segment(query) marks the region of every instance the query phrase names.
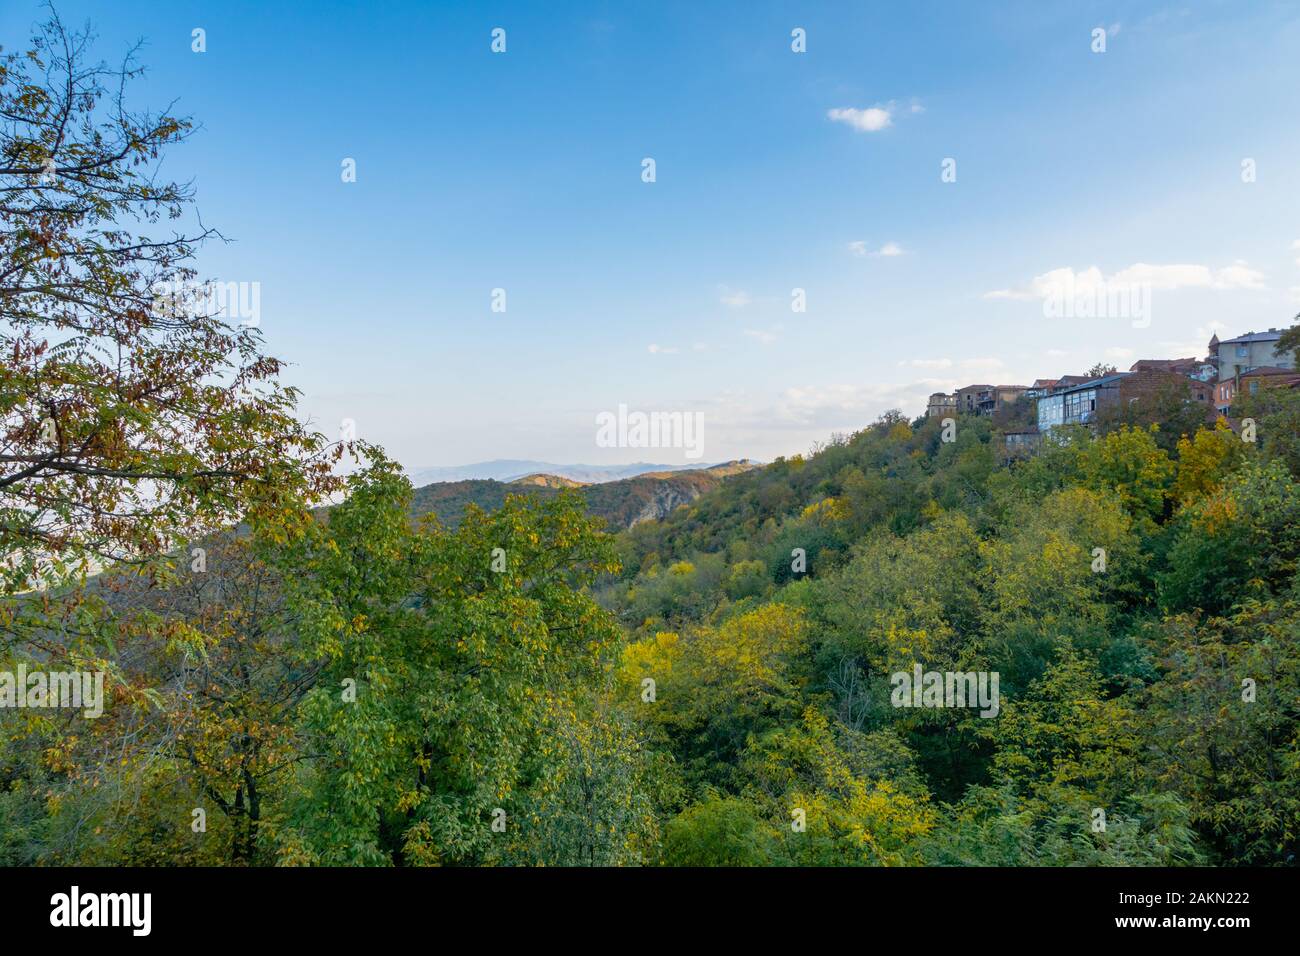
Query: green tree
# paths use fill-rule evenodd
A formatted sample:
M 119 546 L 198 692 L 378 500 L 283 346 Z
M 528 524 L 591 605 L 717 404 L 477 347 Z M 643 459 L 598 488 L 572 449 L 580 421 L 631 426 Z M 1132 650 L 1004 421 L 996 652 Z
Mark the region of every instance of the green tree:
M 1115 492 L 1127 510 L 1146 533 L 1154 530 L 1154 525 L 1163 519 L 1175 471 L 1174 463 L 1168 454 L 1156 441 L 1157 426 L 1144 429 L 1124 426 L 1090 444 L 1083 450 L 1080 461 L 1084 486 Z
M 411 486 L 393 464 L 380 460 L 350 482 L 350 495 L 293 554 L 294 586 L 290 593 L 309 659 L 321 661 L 321 681 L 303 702 L 303 729 L 311 759 L 306 791 L 284 835 L 280 857 L 287 862 L 387 864 L 484 863 L 503 858 L 510 848 L 510 826 L 520 826 L 540 795 L 530 788 L 555 781 L 554 765 L 584 759 L 607 745 L 574 728 L 581 717 L 574 702 L 598 694 L 606 683 L 619 630 L 585 590 L 599 574 L 616 570 L 609 541 L 582 512 L 581 499 L 568 493 L 548 502 L 513 496 L 492 516 L 472 508 L 453 532 L 431 520 L 414 529 L 406 518 Z M 569 745 L 554 734 L 559 726 L 578 735 Z
M 1290 355 L 1293 367 L 1300 368 L 1300 314 L 1292 320 L 1297 323 L 1283 331 L 1275 347 L 1275 352 L 1280 356 Z
M 1158 578 L 1161 605 L 1168 613 L 1199 608 L 1220 615 L 1245 600 L 1283 592 L 1294 579 L 1300 554 L 1300 487 L 1280 461 L 1249 460 L 1214 491 L 1183 509 L 1175 526 L 1166 569 Z
M 1300 606 L 1295 602 L 1245 602 L 1229 616 L 1202 621 L 1189 614 L 1171 618 L 1150 635 L 1161 660 L 1162 679 L 1150 686 L 1143 738 L 1153 754 L 1145 766 L 1159 788 L 1175 790 L 1191 804 L 1191 823 L 1205 835 L 1221 864 L 1272 865 L 1293 863 L 1300 848 Z

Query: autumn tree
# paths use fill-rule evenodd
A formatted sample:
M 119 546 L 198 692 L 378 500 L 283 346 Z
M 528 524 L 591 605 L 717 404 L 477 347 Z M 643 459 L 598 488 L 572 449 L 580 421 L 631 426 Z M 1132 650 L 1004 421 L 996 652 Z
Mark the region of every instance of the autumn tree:
M 332 465 L 342 450 L 297 421 L 295 390 L 279 383 L 280 361 L 263 353 L 256 325 L 223 313 L 199 276 L 196 255 L 217 234 L 193 212 L 194 189 L 162 175 L 163 156 L 193 130 L 187 117 L 135 109 L 127 97 L 143 70 L 130 53 L 118 67 L 94 59 L 89 30 L 70 30 L 53 12 L 24 48 L 0 57 L 0 661 L 37 660 L 105 674 L 106 713 L 92 722 L 71 711 L 7 713 L 0 762 L 21 820 L 35 801 L 45 801 L 43 851 L 56 857 L 68 846 L 103 848 L 101 859 L 152 862 L 141 846 L 167 847 L 180 860 L 213 862 L 188 840 L 188 820 L 167 818 L 197 793 L 230 816 L 234 860 L 250 860 L 258 842 L 255 780 L 281 765 L 295 682 L 257 615 L 241 616 L 251 579 L 231 576 L 225 598 L 211 595 L 223 575 L 161 583 L 181 544 L 243 520 L 272 541 L 299 532 L 311 522 L 307 507 L 337 487 Z M 121 856 L 101 839 L 86 839 L 96 820 L 110 820 Z M 135 568 L 145 581 L 124 606 L 118 586 Z M 86 582 L 87 573 L 107 568 L 123 574 Z
M 117 68 L 92 59 L 90 33 L 69 30 L 54 13 L 24 50 L 0 56 L 0 553 L 5 555 L 0 594 L 48 583 L 100 563 L 161 553 L 194 534 L 243 518 L 280 521 L 302 513 L 297 501 L 331 489 L 325 439 L 304 429 L 294 417 L 295 390 L 277 383 L 281 362 L 262 353 L 258 330 L 220 313 L 198 279 L 194 255 L 215 233 L 192 214 L 193 188 L 161 175 L 163 152 L 188 138 L 193 124 L 185 117 L 133 109 L 126 94 L 143 69 L 130 54 Z
M 1082 453 L 1081 464 L 1084 485 L 1098 490 L 1115 492 L 1140 529 L 1149 532 L 1164 516 L 1176 467 L 1167 452 L 1157 444 L 1158 425 L 1146 428 L 1123 426 L 1088 445 Z

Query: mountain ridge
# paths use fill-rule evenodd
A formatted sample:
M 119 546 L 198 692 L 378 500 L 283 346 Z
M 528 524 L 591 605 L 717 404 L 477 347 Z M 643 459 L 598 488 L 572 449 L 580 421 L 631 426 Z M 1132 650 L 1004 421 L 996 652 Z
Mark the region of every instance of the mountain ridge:
M 531 494 L 547 500 L 566 491 L 576 492 L 586 501 L 588 514 L 605 519 L 612 529 L 629 528 L 646 521 L 659 519 L 717 487 L 729 477 L 761 467 L 747 458 L 699 468 L 643 473 L 623 479 L 585 484 L 551 474 L 530 474 L 509 483 L 493 479 L 469 479 L 451 482 L 435 482 L 415 488 L 411 508 L 414 518 L 434 513 L 442 523 L 451 526 L 459 524 L 468 505 L 473 504 L 490 511 L 502 506 L 508 494 Z
M 550 475 L 586 484 L 593 484 L 630 478 L 649 473 L 661 474 L 713 468 L 735 463 L 756 464 L 749 459 L 710 464 L 661 464 L 642 462 L 614 465 L 564 464 L 523 459 L 494 459 L 465 465 L 407 468 L 407 473 L 414 486 L 419 487 L 429 484 L 470 480 L 495 480 L 501 482 L 509 482 L 536 475 Z

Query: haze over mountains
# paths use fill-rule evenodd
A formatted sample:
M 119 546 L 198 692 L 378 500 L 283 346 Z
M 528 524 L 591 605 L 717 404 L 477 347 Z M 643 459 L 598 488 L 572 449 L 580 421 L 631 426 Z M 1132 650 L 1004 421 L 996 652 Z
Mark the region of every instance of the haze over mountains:
M 586 484 L 609 482 L 638 476 L 647 473 L 707 469 L 717 466 L 708 464 L 657 464 L 642 462 L 617 465 L 560 464 L 530 460 L 497 459 L 488 461 L 456 466 L 443 466 L 408 469 L 408 474 L 415 488 L 437 482 L 451 482 L 471 480 L 491 480 L 507 482 L 538 474 L 555 476 Z

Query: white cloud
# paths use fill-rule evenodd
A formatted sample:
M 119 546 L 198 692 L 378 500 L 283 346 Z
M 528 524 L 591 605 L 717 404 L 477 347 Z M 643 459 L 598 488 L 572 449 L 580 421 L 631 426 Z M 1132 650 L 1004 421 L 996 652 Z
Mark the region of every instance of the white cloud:
M 1244 260 L 1236 260 L 1232 265 L 1219 270 L 1214 275 L 1211 288 L 1220 289 L 1235 289 L 1240 288 L 1256 290 L 1261 290 L 1266 288 L 1264 281 L 1265 277 L 1263 273 L 1250 268 Z
M 885 129 L 892 125 L 893 103 L 882 106 L 874 106 L 866 109 L 850 108 L 834 108 L 829 110 L 827 114 L 830 121 L 846 123 L 858 131 L 867 132 L 873 132 Z
M 1210 289 L 1218 291 L 1242 289 L 1257 290 L 1266 288 L 1263 273 L 1249 267 L 1245 260 L 1236 260 L 1230 265 L 1217 269 L 1195 264 L 1175 264 L 1159 265 L 1138 262 L 1106 277 L 1096 265 L 1076 273 L 1071 267 L 1058 268 L 1036 276 L 1025 286 L 993 290 L 982 294 L 985 299 L 1029 300 L 1046 298 L 1050 296 L 1102 291 L 1107 287 L 1149 286 L 1152 290 L 1167 291 L 1190 288 Z
M 741 308 L 750 303 L 752 299 L 748 293 L 742 290 L 732 290 L 725 286 L 719 287 L 719 301 L 724 305 L 730 308 Z
M 1068 353 L 1064 350 L 1056 348 L 1050 348 L 1044 353 L 1049 357 L 1055 357 L 1053 358 L 1065 357 Z
M 648 346 L 648 351 L 652 354 L 677 354 L 679 350 L 674 347 L 664 347 L 653 343 Z
M 1264 289 L 1264 275 L 1258 271 L 1250 268 L 1243 260 L 1237 260 L 1230 265 L 1214 271 L 1205 265 L 1154 265 L 1138 263 L 1123 270 L 1111 277 L 1111 283 L 1149 285 L 1155 290 L 1168 291 L 1183 288 L 1209 288 L 1218 290 L 1239 289 Z
M 1300 267 L 1300 238 L 1291 242 L 1291 250 L 1297 254 L 1296 264 Z
M 1115 347 L 1110 347 L 1105 350 L 1105 354 L 1107 358 L 1119 360 L 1131 359 L 1134 354 L 1134 350 L 1129 348 Z
M 968 358 L 961 361 L 960 366 L 964 369 L 973 369 L 996 370 L 1004 367 L 1004 363 L 1001 359 L 994 357 L 982 357 L 980 358 Z
M 884 243 L 880 248 L 875 250 L 869 249 L 866 242 L 861 240 L 849 242 L 849 249 L 852 254 L 859 257 L 894 257 L 904 255 L 906 251 L 897 243 L 892 241 Z
M 770 331 L 751 329 L 745 329 L 744 334 L 756 339 L 761 344 L 766 346 L 771 344 L 778 338 L 774 331 Z
M 900 361 L 898 365 L 918 368 L 935 369 L 945 369 L 953 366 L 953 360 L 946 358 L 941 358 L 937 359 L 915 359 Z

